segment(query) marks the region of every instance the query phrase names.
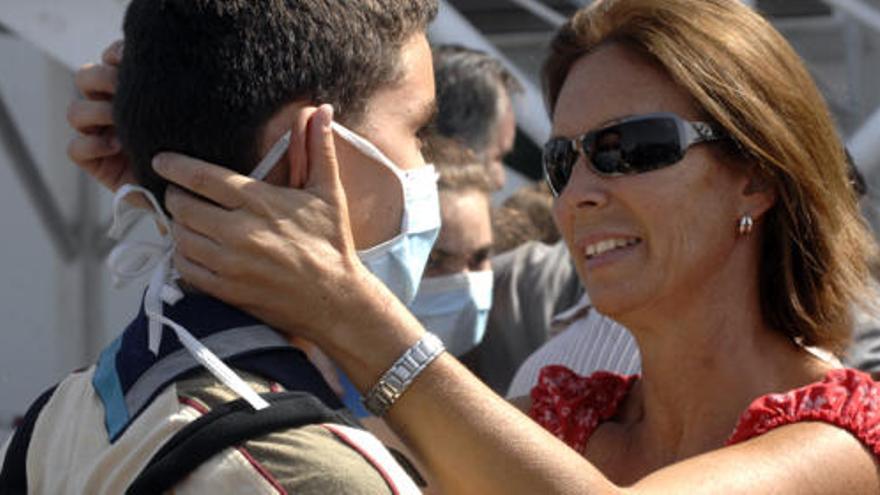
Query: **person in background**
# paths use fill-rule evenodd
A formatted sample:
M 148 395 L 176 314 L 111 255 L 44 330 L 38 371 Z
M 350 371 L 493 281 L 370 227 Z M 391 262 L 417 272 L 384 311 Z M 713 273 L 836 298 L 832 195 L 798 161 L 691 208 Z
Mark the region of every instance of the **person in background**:
M 526 240 L 536 240 L 546 244 L 553 244 L 560 241 L 561 237 L 552 215 L 553 196 L 543 181 L 533 185 L 522 187 L 504 200 L 499 208 L 499 214 L 503 211 L 513 211 L 522 212 L 534 227 L 537 236 Z
M 496 223 L 500 248 L 491 261 L 495 275 L 492 306 L 489 316 L 485 335 L 480 345 L 461 357 L 461 362 L 498 394 L 505 394 L 516 371 L 529 356 L 553 336 L 553 317 L 576 304 L 584 292 L 564 242 L 549 244 L 533 240 L 505 252 L 504 248 L 518 244 L 522 239 L 522 235 L 537 234 L 539 230 L 523 212 L 499 213 Z
M 463 361 L 495 390 L 503 393 L 517 368 L 528 355 L 548 339 L 547 332 L 552 315 L 575 302 L 581 291 L 563 245 L 548 246 L 540 242 L 529 243 L 510 253 L 505 252 L 525 238 L 538 238 L 544 235 L 534 221 L 524 212 L 503 209 L 495 216 L 497 253 L 490 261 L 495 275 L 492 306 L 488 319 L 485 337 L 479 346 L 462 357 Z M 434 126 L 438 135 L 457 141 L 475 153 L 487 165 L 494 188 L 499 189 L 505 182 L 503 158 L 512 151 L 516 130 L 515 116 L 510 100 L 510 95 L 521 91 L 521 86 L 499 61 L 484 52 L 456 45 L 446 45 L 433 48 L 438 108 Z
M 526 213 L 520 210 L 501 206 L 493 209 L 493 229 L 494 245 L 497 253 L 501 255 L 531 241 L 541 238 L 541 232 Z
M 552 217 L 552 197 L 544 184 L 537 184 L 519 190 L 493 211 L 493 228 L 496 248 L 492 263 L 495 274 L 495 293 L 484 340 L 473 351 L 462 357 L 462 362 L 499 394 L 503 394 L 507 390 L 514 375 L 525 359 L 554 335 L 553 316 L 577 301 L 583 291 L 564 245 L 559 239 L 559 233 Z
M 493 237 L 490 198 L 493 187 L 484 165 L 474 158 L 460 161 L 448 156 L 426 154 L 426 159 L 434 163 L 438 171 L 438 187 L 442 225 L 437 241 L 432 249 L 416 298 L 408 307 L 427 329 L 438 335 L 452 354 L 460 357 L 482 341 L 492 300 L 493 288 L 493 273 L 490 261 L 493 251 Z
M 516 120 L 511 101 L 511 95 L 523 91 L 520 83 L 498 60 L 481 51 L 457 45 L 442 45 L 434 48 L 433 53 L 438 109 L 435 124 L 437 132 L 442 136 L 455 140 L 476 154 L 478 160 L 486 164 L 494 189 L 500 189 L 505 183 L 504 159 L 513 149 L 516 133 Z

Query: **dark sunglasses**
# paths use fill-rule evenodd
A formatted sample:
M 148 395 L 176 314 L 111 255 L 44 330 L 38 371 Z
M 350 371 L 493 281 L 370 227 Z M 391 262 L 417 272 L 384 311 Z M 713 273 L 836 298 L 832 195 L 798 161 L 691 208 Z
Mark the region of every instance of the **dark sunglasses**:
M 699 143 L 717 141 L 727 137 L 723 132 L 709 123 L 687 121 L 672 113 L 654 113 L 621 119 L 613 124 L 573 138 L 558 137 L 552 138 L 545 144 L 542 157 L 545 178 L 553 194 L 559 196 L 569 181 L 574 167 L 578 160 L 580 150 L 585 154 L 587 165 L 597 174 L 605 177 L 640 174 L 669 166 L 682 160 L 688 148 Z

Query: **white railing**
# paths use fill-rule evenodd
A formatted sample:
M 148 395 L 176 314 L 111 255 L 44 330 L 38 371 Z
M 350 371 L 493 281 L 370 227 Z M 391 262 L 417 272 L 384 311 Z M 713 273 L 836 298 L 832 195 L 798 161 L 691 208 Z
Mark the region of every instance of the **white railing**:
M 509 0 L 513 3 L 528 11 L 537 17 L 543 20 L 553 27 L 556 28 L 561 26 L 567 21 L 567 17 L 559 13 L 537 0 Z

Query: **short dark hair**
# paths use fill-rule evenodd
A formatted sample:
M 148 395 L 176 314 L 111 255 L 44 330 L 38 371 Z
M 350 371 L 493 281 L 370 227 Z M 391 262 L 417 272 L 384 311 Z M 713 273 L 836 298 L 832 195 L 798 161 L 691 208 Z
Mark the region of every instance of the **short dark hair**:
M 400 78 L 400 47 L 415 33 L 423 31 L 436 14 L 438 0 L 132 0 L 124 20 L 125 49 L 114 106 L 114 118 L 119 137 L 141 183 L 161 198 L 166 183 L 151 170 L 150 159 L 160 151 L 174 151 L 194 156 L 248 174 L 258 162 L 258 139 L 266 122 L 284 105 L 294 101 L 333 104 L 339 121 L 355 126 L 365 111 L 366 103 L 375 90 Z
M 435 124 L 437 131 L 442 135 L 456 139 L 476 153 L 483 153 L 488 147 L 493 136 L 493 129 L 500 118 L 501 110 L 499 104 L 502 89 L 512 93 L 522 92 L 522 87 L 513 75 L 495 58 L 481 51 L 457 45 L 443 45 L 436 47 L 433 51 L 438 110 Z

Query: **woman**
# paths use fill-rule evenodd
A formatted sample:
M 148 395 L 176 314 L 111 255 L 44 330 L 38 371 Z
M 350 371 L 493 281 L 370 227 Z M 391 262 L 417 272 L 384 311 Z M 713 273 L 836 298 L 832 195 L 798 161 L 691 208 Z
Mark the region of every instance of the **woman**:
M 880 388 L 865 375 L 841 368 L 805 350 L 805 345 L 841 350 L 849 332 L 848 304 L 862 299 L 867 279 L 866 259 L 875 249 L 856 209 L 856 199 L 847 180 L 843 150 L 821 97 L 792 49 L 765 21 L 735 0 L 601 0 L 576 14 L 557 36 L 545 72 L 554 133 L 546 148 L 544 166 L 556 199 L 555 218 L 595 307 L 632 329 L 643 356 L 643 375 L 632 378 L 601 373 L 587 378 L 549 367 L 524 407 L 571 450 L 495 396 L 445 353 L 432 360 L 388 411 L 386 418 L 421 458 L 448 492 L 456 493 L 877 493 L 880 489 Z M 156 164 L 159 174 L 221 205 L 211 206 L 177 190 L 166 201 L 179 224 L 178 270 L 195 286 L 255 313 L 285 331 L 314 340 L 335 360 L 364 392 L 425 333 L 414 319 L 358 261 L 347 229 L 347 206 L 338 182 L 327 110 L 322 107 L 310 129 L 310 179 L 304 191 L 279 190 L 185 157 L 161 154 Z M 219 232 L 231 214 L 248 219 L 246 231 Z M 292 282 L 304 275 L 320 282 L 306 290 Z

